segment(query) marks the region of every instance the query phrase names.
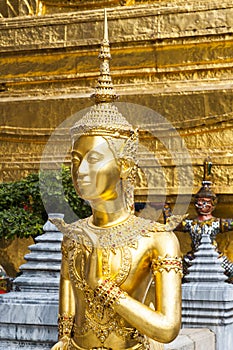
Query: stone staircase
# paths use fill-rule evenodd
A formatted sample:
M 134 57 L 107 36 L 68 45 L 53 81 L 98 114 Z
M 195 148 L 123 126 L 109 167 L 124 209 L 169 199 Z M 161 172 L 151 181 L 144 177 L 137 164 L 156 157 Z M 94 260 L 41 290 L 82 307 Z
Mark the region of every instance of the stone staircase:
M 13 285 L 13 291 L 0 296 L 0 350 L 10 349 L 11 350 L 17 350 L 22 348 L 26 350 L 50 350 L 52 346 L 57 340 L 58 333 L 57 328 L 58 304 L 61 257 L 61 247 L 62 233 L 48 220 L 44 226 L 45 233 L 35 239 L 36 244 L 29 246 L 30 253 L 25 256 L 27 262 L 20 267 L 21 275 L 14 280 Z M 50 214 L 49 216 L 61 217 L 63 214 Z
M 59 282 L 61 259 L 61 247 L 62 233 L 57 230 L 53 224 L 48 221 L 44 226 L 45 233 L 35 239 L 36 244 L 29 246 L 30 253 L 24 256 L 27 263 L 20 266 L 21 275 L 14 280 L 15 290 L 26 292 L 34 291 L 43 292 L 58 292 L 59 288 Z

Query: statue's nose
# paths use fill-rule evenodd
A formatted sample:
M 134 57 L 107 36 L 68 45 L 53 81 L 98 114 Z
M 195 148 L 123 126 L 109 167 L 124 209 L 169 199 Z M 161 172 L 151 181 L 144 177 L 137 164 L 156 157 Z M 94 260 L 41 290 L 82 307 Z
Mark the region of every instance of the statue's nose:
M 80 175 L 84 175 L 88 173 L 89 168 L 88 163 L 85 159 L 83 159 L 80 164 L 79 167 L 78 171 Z

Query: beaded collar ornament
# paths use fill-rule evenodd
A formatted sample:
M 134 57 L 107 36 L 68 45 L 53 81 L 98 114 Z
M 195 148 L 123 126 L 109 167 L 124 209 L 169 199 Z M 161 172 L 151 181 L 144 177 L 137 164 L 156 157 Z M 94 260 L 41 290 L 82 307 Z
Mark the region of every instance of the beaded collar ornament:
M 92 217 L 91 217 L 78 221 L 79 227 L 89 230 L 94 230 L 94 233 L 98 235 L 99 242 L 100 248 L 105 249 L 109 249 L 114 252 L 117 249 L 125 246 L 126 245 L 133 248 L 137 248 L 139 238 L 142 237 L 150 236 L 149 232 L 155 229 L 156 225 L 153 221 L 131 215 L 127 220 L 120 224 L 107 228 L 98 228 L 94 227 L 91 223 Z

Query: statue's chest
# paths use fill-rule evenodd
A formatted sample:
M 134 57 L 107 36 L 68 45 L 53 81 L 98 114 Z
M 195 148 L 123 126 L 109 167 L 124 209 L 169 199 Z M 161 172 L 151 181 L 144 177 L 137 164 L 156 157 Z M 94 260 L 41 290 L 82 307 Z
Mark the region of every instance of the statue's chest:
M 69 269 L 70 275 L 75 283 L 79 280 L 90 280 L 92 276 L 91 275 L 96 272 L 93 270 L 98 270 L 98 273 L 104 278 L 109 279 L 109 278 L 113 279 L 114 277 L 115 282 L 119 285 L 125 281 L 129 275 L 134 261 L 134 255 L 129 247 L 125 246 L 117 249 L 114 253 L 108 249 L 99 249 L 97 254 L 90 252 L 83 247 L 81 251 L 74 249 L 71 253 L 69 257 Z
M 95 279 L 97 274 L 96 269 L 101 278 L 112 279 L 118 286 L 125 282 L 133 272 L 135 277 L 138 271 L 145 270 L 147 256 L 148 246 L 151 239 L 151 233 L 149 229 L 153 229 L 154 224 L 147 220 L 131 216 L 126 223 L 108 228 L 97 228 L 93 229 L 88 223 L 88 218 L 81 220 L 78 224 L 79 229 L 83 229 L 83 234 L 75 235 L 75 233 L 72 234 L 72 243 L 69 250 L 69 272 L 72 280 L 77 287 L 78 281 L 90 281 L 91 276 Z
M 113 250 L 106 248 L 98 249 L 97 253 L 90 250 L 89 247 L 79 244 L 75 244 L 72 250 L 70 250 L 69 257 L 69 271 L 72 282 L 78 287 L 83 285 L 83 281 L 90 281 L 91 277 L 96 278 L 92 276 L 98 269 L 98 273 L 104 278 L 114 280 L 117 285 L 121 285 L 128 279 L 136 278 L 137 275 L 143 270 L 149 269 L 150 260 L 149 255 L 145 252 L 148 238 L 141 237 L 139 242 L 135 243 L 133 248 L 126 244 Z

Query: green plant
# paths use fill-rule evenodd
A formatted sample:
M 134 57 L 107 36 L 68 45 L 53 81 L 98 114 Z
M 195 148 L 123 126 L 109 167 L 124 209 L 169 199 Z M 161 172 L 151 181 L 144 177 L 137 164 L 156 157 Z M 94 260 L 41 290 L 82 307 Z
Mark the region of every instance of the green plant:
M 44 223 L 43 218 L 37 215 L 32 212 L 27 211 L 23 208 L 19 208 L 15 207 L 16 208 L 6 209 L 0 212 L 0 237 L 7 239 L 11 239 L 16 236 L 21 238 L 26 237 L 32 236 L 36 236 L 44 232 L 42 228 Z
M 83 218 L 91 214 L 90 206 L 77 196 L 72 183 L 69 167 L 63 166 L 61 171 L 50 170 L 39 174 L 30 174 L 24 179 L 14 182 L 0 184 L 0 238 L 10 239 L 16 236 L 21 237 L 36 236 L 43 233 L 43 225 L 47 219 L 47 212 L 60 212 L 65 214 L 66 221 L 70 222 L 78 218 Z M 47 189 L 42 193 L 41 186 Z M 61 192 L 61 185 L 64 192 L 64 196 Z M 64 207 L 64 201 L 68 204 Z

